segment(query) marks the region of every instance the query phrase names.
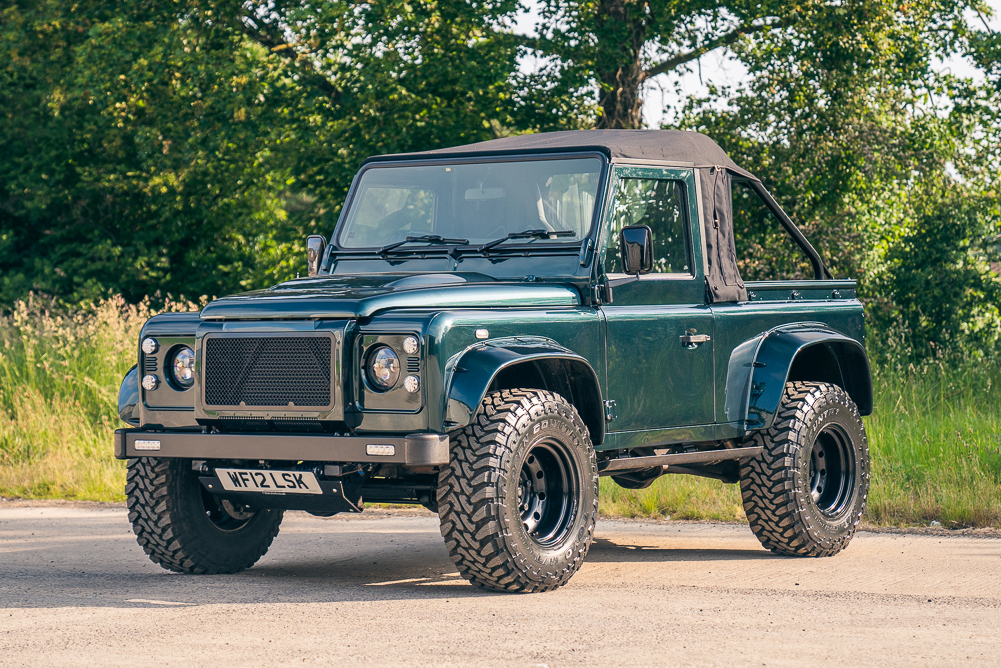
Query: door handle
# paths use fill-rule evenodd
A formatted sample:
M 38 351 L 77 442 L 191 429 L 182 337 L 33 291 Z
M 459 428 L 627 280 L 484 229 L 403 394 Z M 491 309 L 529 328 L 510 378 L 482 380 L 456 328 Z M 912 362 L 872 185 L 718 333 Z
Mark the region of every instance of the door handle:
M 685 334 L 680 336 L 681 343 L 686 347 L 693 350 L 703 343 L 709 342 L 712 338 L 708 335 L 702 334 L 689 334 Z

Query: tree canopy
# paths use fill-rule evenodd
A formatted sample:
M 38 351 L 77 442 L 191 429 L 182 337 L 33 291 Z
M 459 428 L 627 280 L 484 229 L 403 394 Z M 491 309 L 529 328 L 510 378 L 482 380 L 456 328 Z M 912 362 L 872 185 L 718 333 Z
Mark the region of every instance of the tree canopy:
M 990 9 L 980 0 L 939 0 L 911 5 L 881 0 L 766 2 L 683 0 L 540 1 L 534 34 L 516 35 L 511 27 L 522 7 L 517 0 L 443 3 L 437 0 L 371 0 L 366 3 L 289 0 L 151 0 L 147 2 L 16 0 L 0 11 L 0 248 L 0 308 L 35 290 L 75 303 L 118 292 L 133 302 L 152 294 L 197 297 L 265 286 L 303 271 L 304 236 L 331 232 L 353 174 L 367 155 L 456 145 L 515 133 L 594 127 L 641 127 L 643 96 L 653 81 L 674 81 L 708 53 L 726 51 L 749 71 L 745 82 L 727 88 L 709 81 L 708 92 L 671 111 L 681 127 L 703 130 L 757 174 L 821 250 L 836 275 L 857 277 L 872 320 L 882 331 L 894 331 L 902 354 L 924 357 L 950 346 L 990 351 L 1001 333 L 998 289 L 1001 39 L 989 26 Z M 781 278 L 794 263 L 780 233 L 749 218 L 741 237 L 755 251 L 740 267 L 748 278 Z M 947 64 L 962 59 L 978 74 L 973 79 L 951 75 Z M 525 56 L 534 56 L 541 66 L 526 72 Z

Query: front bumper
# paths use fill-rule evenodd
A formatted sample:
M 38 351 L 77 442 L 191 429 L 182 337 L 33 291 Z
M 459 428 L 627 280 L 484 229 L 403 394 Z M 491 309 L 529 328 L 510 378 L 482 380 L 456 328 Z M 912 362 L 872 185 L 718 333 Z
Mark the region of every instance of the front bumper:
M 448 435 L 431 433 L 412 434 L 404 436 L 343 436 L 260 433 L 250 434 L 209 433 L 174 431 L 147 431 L 140 429 L 120 429 L 115 431 L 115 458 L 122 459 L 150 456 L 154 457 L 200 459 L 307 461 L 323 462 L 400 464 L 408 466 L 443 466 L 449 462 Z

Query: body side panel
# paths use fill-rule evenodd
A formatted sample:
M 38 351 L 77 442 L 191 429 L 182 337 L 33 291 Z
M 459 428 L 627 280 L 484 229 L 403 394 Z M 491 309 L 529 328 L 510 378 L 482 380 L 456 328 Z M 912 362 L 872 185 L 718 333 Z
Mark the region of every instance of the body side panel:
M 593 369 L 593 382 L 597 382 L 600 397 L 604 397 L 603 358 L 603 336 L 599 314 L 591 308 L 568 309 L 456 311 L 439 313 L 430 322 L 427 332 L 429 366 L 436 370 L 428 378 L 427 408 L 430 429 L 443 431 L 459 428 L 469 407 L 476 409 L 491 380 L 497 371 L 518 361 L 517 356 L 524 360 L 548 358 L 580 359 Z M 460 362 L 466 355 L 484 349 L 483 343 L 502 339 L 501 344 L 489 353 L 477 353 L 468 358 L 474 371 L 456 371 L 464 367 Z M 487 330 L 487 337 L 481 340 L 476 337 L 476 330 Z M 472 374 L 455 387 L 456 379 L 467 373 Z M 520 346 L 511 343 L 510 339 L 522 339 Z

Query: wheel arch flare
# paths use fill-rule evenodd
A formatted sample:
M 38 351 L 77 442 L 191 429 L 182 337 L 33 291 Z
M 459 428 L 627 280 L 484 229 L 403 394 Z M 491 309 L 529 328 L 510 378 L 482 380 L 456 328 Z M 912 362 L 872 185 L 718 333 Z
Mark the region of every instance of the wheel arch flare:
M 593 442 L 599 445 L 605 438 L 605 425 L 601 408 L 601 392 L 597 374 L 586 359 L 552 340 L 541 337 L 512 337 L 495 339 L 472 345 L 450 358 L 445 367 L 446 401 L 444 423 L 449 430 L 464 427 L 471 423 L 487 393 L 503 389 L 530 388 L 552 391 L 562 395 L 576 407 L 588 429 Z
M 844 389 L 856 404 L 861 415 L 870 415 L 873 408 L 873 394 L 870 368 L 864 347 L 860 342 L 821 323 L 803 323 L 782 326 L 763 333 L 736 347 L 730 357 L 727 376 L 725 413 L 728 424 L 750 431 L 770 427 L 778 410 L 786 383 L 792 381 L 830 382 Z

